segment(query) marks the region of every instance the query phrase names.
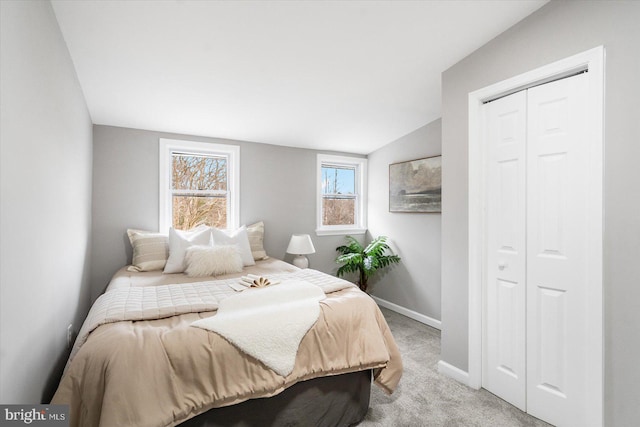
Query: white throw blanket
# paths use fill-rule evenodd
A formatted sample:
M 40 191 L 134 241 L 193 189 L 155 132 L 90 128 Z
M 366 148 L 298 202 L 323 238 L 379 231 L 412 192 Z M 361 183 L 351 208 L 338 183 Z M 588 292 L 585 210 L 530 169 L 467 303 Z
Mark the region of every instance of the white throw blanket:
M 320 312 L 319 301 L 325 298 L 325 294 L 321 288 L 306 281 L 298 280 L 290 280 L 280 284 L 263 288 L 252 288 L 220 301 L 217 315 L 194 322 L 190 325 L 218 333 L 247 354 L 259 360 L 284 378 L 293 371 L 298 348 L 303 337 L 317 320 Z

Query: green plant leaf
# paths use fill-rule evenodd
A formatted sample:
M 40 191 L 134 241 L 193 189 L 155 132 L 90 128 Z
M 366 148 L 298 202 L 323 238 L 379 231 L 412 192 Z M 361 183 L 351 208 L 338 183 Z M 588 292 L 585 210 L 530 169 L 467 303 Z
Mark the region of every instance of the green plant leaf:
M 336 259 L 336 263 L 344 264 L 338 268 L 336 275 L 340 277 L 345 274 L 358 272 L 360 275 L 360 281 L 366 281 L 367 278 L 375 273 L 378 269 L 383 268 L 400 261 L 400 257 L 392 254 L 386 255 L 387 251 L 391 252 L 390 248 L 386 242 L 386 236 L 380 236 L 374 239 L 364 248 L 356 239 L 351 236 L 346 236 L 347 244 L 337 247 L 336 250 L 340 254 Z
M 348 245 L 343 245 L 336 248 L 337 251 L 343 254 L 350 253 L 357 253 L 362 252 L 362 245 L 355 239 L 351 236 L 346 236 L 347 244 Z
M 337 272 L 337 276 L 340 277 L 345 274 L 348 273 L 354 273 L 359 271 L 359 265 L 357 264 L 345 264 L 339 268 Z

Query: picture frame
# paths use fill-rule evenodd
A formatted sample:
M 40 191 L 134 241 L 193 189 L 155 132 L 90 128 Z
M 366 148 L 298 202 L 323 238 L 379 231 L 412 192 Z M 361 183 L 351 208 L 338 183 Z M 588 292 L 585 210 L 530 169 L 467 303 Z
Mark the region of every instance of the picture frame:
M 441 159 L 442 155 L 434 156 L 390 164 L 389 169 L 389 212 L 403 213 L 441 213 Z

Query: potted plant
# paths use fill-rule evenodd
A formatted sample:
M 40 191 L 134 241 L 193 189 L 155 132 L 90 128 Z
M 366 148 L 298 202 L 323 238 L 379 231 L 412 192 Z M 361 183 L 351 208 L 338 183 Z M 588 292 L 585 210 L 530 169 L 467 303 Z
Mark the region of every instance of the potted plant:
M 400 257 L 390 253 L 390 248 L 386 242 L 387 238 L 383 235 L 376 238 L 364 248 L 353 236 L 346 236 L 348 244 L 335 248 L 340 255 L 336 258 L 336 262 L 343 264 L 338 269 L 336 275 L 340 277 L 347 273 L 358 272 L 359 278 L 356 283 L 360 289 L 366 292 L 368 285 L 368 278 L 378 270 L 400 261 Z

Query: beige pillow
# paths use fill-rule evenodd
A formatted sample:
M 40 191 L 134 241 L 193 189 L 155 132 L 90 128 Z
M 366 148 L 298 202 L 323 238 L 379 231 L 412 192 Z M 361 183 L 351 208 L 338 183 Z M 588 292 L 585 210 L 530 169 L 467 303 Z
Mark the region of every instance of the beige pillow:
M 128 271 L 149 271 L 162 270 L 165 266 L 168 256 L 168 237 L 160 233 L 133 229 L 128 229 L 127 232 L 133 250 L 132 265 L 127 268 Z
M 246 227 L 248 237 L 252 254 L 255 261 L 260 260 L 267 259 L 268 257 L 265 250 L 263 246 L 264 234 L 264 223 L 261 221 Z

